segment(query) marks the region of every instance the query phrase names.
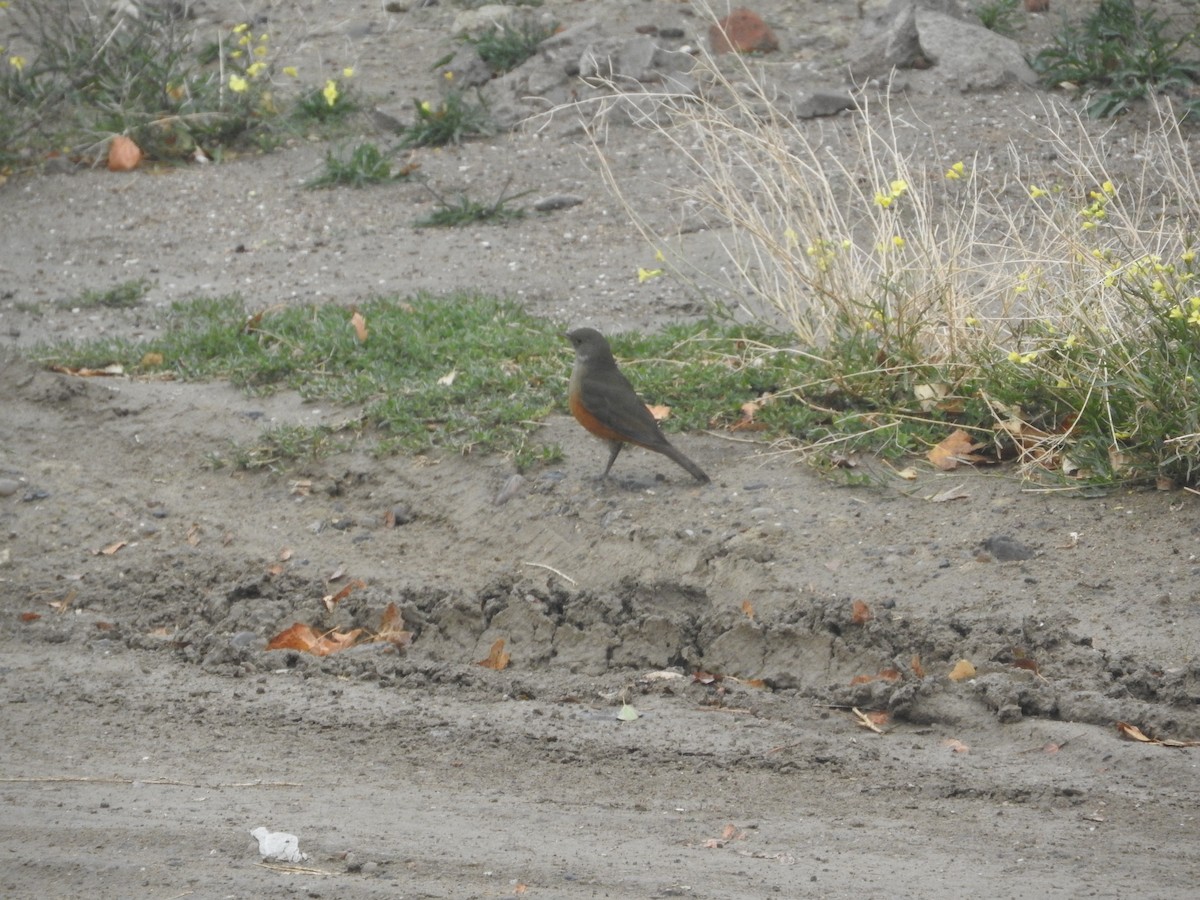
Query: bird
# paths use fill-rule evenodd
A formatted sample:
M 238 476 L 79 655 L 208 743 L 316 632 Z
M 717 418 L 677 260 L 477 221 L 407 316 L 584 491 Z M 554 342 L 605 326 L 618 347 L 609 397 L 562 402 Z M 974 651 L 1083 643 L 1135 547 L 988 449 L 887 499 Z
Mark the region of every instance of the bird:
M 617 365 L 607 340 L 595 329 L 583 327 L 562 334 L 574 347 L 575 357 L 569 385 L 569 407 L 574 417 L 585 429 L 609 444 L 610 456 L 601 478 L 606 478 L 623 446 L 628 443 L 665 455 L 687 471 L 700 483 L 708 483 L 711 479 L 700 467 L 670 443 L 662 432 L 656 420 Z

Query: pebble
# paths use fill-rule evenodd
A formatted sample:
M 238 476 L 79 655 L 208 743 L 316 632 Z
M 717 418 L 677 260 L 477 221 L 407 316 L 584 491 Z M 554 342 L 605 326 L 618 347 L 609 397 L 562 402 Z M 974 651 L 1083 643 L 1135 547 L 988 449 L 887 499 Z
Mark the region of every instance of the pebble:
M 536 211 L 545 212 L 566 209 L 582 204 L 585 199 L 577 195 L 563 194 L 540 198 L 533 203 L 533 207 Z
M 14 479 L 0 478 L 0 496 L 6 497 L 14 494 L 20 489 L 20 483 Z

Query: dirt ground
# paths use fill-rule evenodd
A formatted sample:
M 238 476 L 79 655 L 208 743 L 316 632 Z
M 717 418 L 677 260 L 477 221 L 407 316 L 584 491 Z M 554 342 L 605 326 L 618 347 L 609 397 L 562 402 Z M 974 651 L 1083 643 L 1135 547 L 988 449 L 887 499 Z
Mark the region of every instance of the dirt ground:
M 1118 720 L 1165 739 L 1200 739 L 1200 507 L 1190 492 L 1115 492 L 1091 496 L 1036 489 L 1007 471 L 894 478 L 884 466 L 871 487 L 840 487 L 771 447 L 718 434 L 683 434 L 677 442 L 714 477 L 702 488 L 660 456 L 629 451 L 607 484 L 594 481 L 606 452 L 564 415 L 543 425 L 566 458 L 501 507 L 493 502 L 513 471 L 502 457 L 382 458 L 354 452 L 273 472 L 213 470 L 210 457 L 274 424 L 335 422 L 351 413 L 287 396 L 251 397 L 220 383 L 65 378 L 20 355 L 39 340 L 152 333 L 156 312 L 176 298 L 240 291 L 253 307 L 465 288 L 505 292 L 567 325 L 641 328 L 703 313 L 696 291 L 669 278 L 636 281 L 653 256 L 603 185 L 578 131 L 564 125 L 422 154 L 423 172 L 441 191 L 511 189 L 583 196 L 579 207 L 506 225 L 444 232 L 411 227 L 432 201 L 420 184 L 318 192 L 301 190 L 327 148 L 301 139 L 271 154 L 203 168 L 13 176 L 0 190 L 0 632 L 0 895 L 17 898 L 342 897 L 1193 897 L 1200 877 L 1200 752 L 1122 739 Z M 449 47 L 453 5 L 393 13 L 376 4 L 267 3 L 207 5 L 205 14 L 226 25 L 263 13 L 279 46 L 295 46 L 309 72 L 355 66 L 362 89 L 399 109 L 431 87 L 429 65 Z M 1054 97 L 1026 88 L 961 95 L 928 71 L 904 73 L 903 112 L 913 143 L 950 160 L 979 151 L 997 166 Z M 761 3 L 783 46 L 768 63 L 790 84 L 839 82 L 839 56 L 859 27 L 856 2 Z M 326 657 L 264 649 L 265 639 L 297 621 L 323 628 L 374 627 L 392 602 L 415 637 L 406 651 L 375 643 Z M 545 6 L 562 23 L 600 15 L 617 34 L 647 23 L 704 31 L 686 3 L 606 0 Z M 609 150 L 652 205 L 681 173 L 635 129 L 611 129 Z M 73 311 L 63 300 L 141 276 L 154 285 L 141 309 Z M 292 867 L 261 864 L 251 828 L 295 833 L 310 859 Z M 1134 113 L 1105 137 L 1118 167 L 1147 118 Z M 690 236 L 692 251 L 719 272 L 719 232 Z M 475 665 L 501 637 L 512 660 L 501 672 Z M 1033 47 L 1058 21 L 1041 16 L 1024 24 L 1018 38 Z M 892 714 L 882 736 L 859 725 L 851 708 Z M 330 613 L 321 600 L 357 579 L 363 581 Z M 847 125 L 836 119 L 811 124 L 834 141 Z M 957 682 L 946 676 L 965 658 L 977 672 Z M 932 502 L 951 487 L 962 499 Z

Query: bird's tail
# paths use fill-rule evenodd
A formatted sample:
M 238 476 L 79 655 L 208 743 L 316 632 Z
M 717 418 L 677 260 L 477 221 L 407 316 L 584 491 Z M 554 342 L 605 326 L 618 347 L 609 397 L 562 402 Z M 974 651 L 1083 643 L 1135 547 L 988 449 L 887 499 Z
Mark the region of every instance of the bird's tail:
M 672 445 L 668 444 L 662 450 L 663 453 L 691 474 L 699 483 L 709 483 L 711 479 L 702 469 L 684 454 Z

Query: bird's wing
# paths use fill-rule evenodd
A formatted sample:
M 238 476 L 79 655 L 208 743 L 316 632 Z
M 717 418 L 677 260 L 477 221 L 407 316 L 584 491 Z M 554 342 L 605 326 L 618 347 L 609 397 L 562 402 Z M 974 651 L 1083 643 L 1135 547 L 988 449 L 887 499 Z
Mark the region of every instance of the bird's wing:
M 650 447 L 662 446 L 666 441 L 655 419 L 629 382 L 619 370 L 614 370 L 601 379 L 590 379 L 583 384 L 581 390 L 583 404 L 595 417 L 624 435 L 632 442 Z

